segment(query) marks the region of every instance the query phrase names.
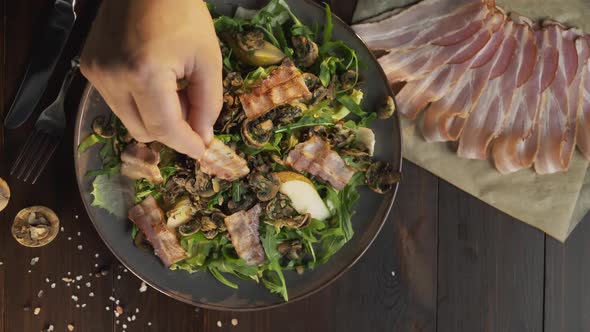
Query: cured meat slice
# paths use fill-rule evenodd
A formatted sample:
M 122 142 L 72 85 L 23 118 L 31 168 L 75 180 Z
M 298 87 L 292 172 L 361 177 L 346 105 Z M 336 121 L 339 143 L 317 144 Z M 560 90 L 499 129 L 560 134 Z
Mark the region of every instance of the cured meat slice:
M 158 205 L 156 201 L 152 196 L 148 196 L 139 204 L 131 208 L 128 212 L 128 216 L 131 221 L 136 224 L 153 248 L 155 253 L 162 261 L 166 267 L 168 267 L 188 257 L 186 252 L 179 242 L 174 232 L 168 229 L 166 225 L 163 211 Z
M 538 49 L 535 67 L 530 79 L 519 89 L 515 93 L 512 104 L 512 112 L 506 123 L 506 128 L 494 142 L 492 149 L 492 158 L 497 169 L 502 173 L 510 173 L 532 166 L 538 151 L 540 138 L 539 133 L 539 110 L 546 101 L 546 90 L 554 80 L 558 66 L 559 52 L 552 44 L 547 41 L 546 31 L 536 28 L 535 37 Z
M 319 136 L 313 136 L 306 141 L 295 146 L 288 154 L 286 160 L 286 164 L 291 167 L 300 172 L 307 172 L 320 178 L 328 182 L 338 190 L 343 189 L 354 174 L 354 171 L 346 165 L 343 159 L 334 151 L 330 149 L 330 145 Z
M 466 121 L 473 107 L 477 102 L 489 80 L 492 80 L 502 75 L 506 70 L 510 63 L 517 45 L 517 40 L 513 37 L 514 27 L 514 23 L 509 21 L 503 27 L 504 38 L 501 47 L 494 56 L 494 58 L 485 65 L 481 67 L 469 70 L 464 74 L 451 92 L 443 98 L 431 104 L 425 113 L 423 125 L 423 134 L 426 140 L 430 142 L 436 142 L 453 140 L 457 140 L 460 136 Z
M 576 75 L 578 64 L 578 56 L 574 41 L 576 33 L 570 30 L 565 30 L 557 24 L 550 24 L 545 27 L 547 40 L 559 50 L 559 58 L 558 69 L 554 80 L 547 91 L 546 102 L 541 105 L 539 121 L 540 139 L 539 151 L 536 157 L 534 165 L 537 174 L 549 174 L 567 170 L 569 166 L 569 158 L 562 156 L 565 145 L 575 145 L 575 125 L 569 123 L 570 119 L 569 113 L 571 108 L 570 101 L 569 87 Z M 574 133 L 572 137 L 570 130 Z
M 121 159 L 122 163 L 121 168 L 121 174 L 132 179 L 136 180 L 145 178 L 147 180 L 151 183 L 159 183 L 163 181 L 158 165 L 160 161 L 160 156 L 159 152 L 147 145 L 142 143 L 132 143 L 127 145 L 121 155 Z
M 225 180 L 232 181 L 247 175 L 250 171 L 248 167 L 245 159 L 237 155 L 235 151 L 218 139 L 214 138 L 200 160 L 199 159 L 200 170 L 205 173 Z
M 401 81 L 411 81 L 419 79 L 427 75 L 439 67 L 446 64 L 460 64 L 474 57 L 489 41 L 493 33 L 501 27 L 506 16 L 500 12 L 496 12 L 487 18 L 485 24 L 478 32 L 462 42 L 449 46 L 430 45 L 406 52 L 392 52 L 378 59 L 386 74 L 390 83 Z
M 258 265 L 263 263 L 265 259 L 265 254 L 260 242 L 259 233 L 259 218 L 262 211 L 260 204 L 258 204 L 247 211 L 239 211 L 229 216 L 225 217 L 224 221 L 226 225 L 232 243 L 239 257 L 245 260 L 248 265 Z
M 425 0 L 395 15 L 391 15 L 380 21 L 355 25 L 353 27 L 356 32 L 367 44 L 370 49 L 384 49 L 407 50 L 422 46 L 437 40 L 442 45 L 449 45 L 466 39 L 478 31 L 482 24 L 482 21 L 487 14 L 488 8 L 493 8 L 494 4 L 490 1 L 472 0 Z
M 495 32 L 490 40 L 485 47 L 480 50 L 478 54 L 468 61 L 461 64 L 441 66 L 422 79 L 409 82 L 403 87 L 396 97 L 397 107 L 400 113 L 413 120 L 430 103 L 436 101 L 444 97 L 455 85 L 465 72 L 471 68 L 477 68 L 482 66 L 489 62 L 500 47 L 504 38 L 504 34 L 501 28 Z
M 275 107 L 296 99 L 312 96 L 305 83 L 301 73 L 290 60 L 285 60 L 283 64 L 272 71 L 268 78 L 264 79 L 259 85 L 254 87 L 250 92 L 240 95 L 239 98 L 247 118 L 251 120 L 265 114 Z
M 534 34 L 530 26 L 518 24 L 515 33 L 519 45 L 506 72 L 500 77 L 489 82 L 477 103 L 473 108 L 462 132 L 457 153 L 462 158 L 487 160 L 489 146 L 493 139 L 500 134 L 506 123 L 506 119 L 510 114 L 512 101 L 515 90 L 521 87 L 530 77 L 535 65 L 537 49 Z
M 581 107 L 578 118 L 577 141 L 577 146 L 586 159 L 590 161 L 590 65 L 587 63 L 583 72 L 584 74 L 581 95 Z M 589 46 L 590 44 L 590 37 L 583 37 Z

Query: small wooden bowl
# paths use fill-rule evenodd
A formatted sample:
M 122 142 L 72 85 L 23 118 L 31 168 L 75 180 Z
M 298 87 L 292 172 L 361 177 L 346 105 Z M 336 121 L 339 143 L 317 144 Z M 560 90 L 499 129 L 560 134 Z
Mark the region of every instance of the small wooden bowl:
M 28 247 L 40 247 L 46 245 L 55 239 L 59 231 L 60 221 L 56 214 L 49 208 L 42 206 L 31 206 L 20 211 L 15 218 L 12 227 L 12 236 L 22 245 Z M 35 213 L 35 217 L 31 218 L 31 213 Z

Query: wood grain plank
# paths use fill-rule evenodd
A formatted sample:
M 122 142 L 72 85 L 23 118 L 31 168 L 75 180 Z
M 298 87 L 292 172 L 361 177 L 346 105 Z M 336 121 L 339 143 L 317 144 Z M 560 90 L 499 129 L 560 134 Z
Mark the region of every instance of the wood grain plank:
M 438 308 L 438 331 L 543 331 L 544 237 L 543 233 L 515 220 L 445 182 L 441 181 L 439 193 Z
M 411 164 L 407 163 L 404 167 L 404 182 L 390 217 L 379 236 L 365 255 L 354 267 L 326 289 L 307 299 L 272 310 L 252 313 L 219 312 L 208 310 L 203 311 L 203 329 L 208 330 L 217 326 L 218 322 L 222 325 L 221 331 L 393 331 L 435 331 L 436 323 L 436 224 L 437 178 Z M 238 326 L 232 326 L 231 320 L 237 318 Z
M 587 282 L 590 278 L 590 266 L 587 261 L 590 256 L 590 214 L 583 220 L 569 238 L 565 244 L 546 236 L 545 295 L 545 316 L 544 320 L 546 332 L 571 331 L 590 331 L 590 287 Z

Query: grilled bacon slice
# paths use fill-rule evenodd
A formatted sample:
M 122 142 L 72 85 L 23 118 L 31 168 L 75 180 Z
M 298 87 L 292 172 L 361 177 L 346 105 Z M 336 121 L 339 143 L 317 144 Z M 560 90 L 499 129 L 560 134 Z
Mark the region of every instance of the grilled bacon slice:
M 179 242 L 176 236 L 171 230 L 167 228 L 165 220 L 164 213 L 152 196 L 149 196 L 140 203 L 131 208 L 128 212 L 128 216 L 131 221 L 136 224 L 154 249 L 155 254 L 159 257 L 165 266 L 168 267 L 188 257 L 186 252 Z
M 200 166 L 200 170 L 205 173 L 225 180 L 232 181 L 240 178 L 246 175 L 250 172 L 245 159 L 237 155 L 235 151 L 218 139 L 214 138 L 201 158 L 198 162 Z
M 263 263 L 265 259 L 265 254 L 260 242 L 259 233 L 259 218 L 262 211 L 260 204 L 258 204 L 247 211 L 239 211 L 229 216 L 225 217 L 224 221 L 228 231 L 232 243 L 239 257 L 245 260 L 248 265 L 259 265 Z
M 276 107 L 297 99 L 310 97 L 311 95 L 304 81 L 302 74 L 293 64 L 291 60 L 285 60 L 282 65 L 272 71 L 269 76 L 256 86 L 248 93 L 240 95 L 240 100 L 247 118 L 251 121 L 267 113 L 272 109 Z
M 292 167 L 299 172 L 307 172 L 328 182 L 338 190 L 343 189 L 355 172 L 345 164 L 344 160 L 337 153 L 331 149 L 329 144 L 324 140 L 317 136 L 312 136 L 310 139 L 295 146 L 289 153 L 286 159 L 286 164 Z
M 121 166 L 121 174 L 135 180 L 146 178 L 151 183 L 159 183 L 163 181 L 158 165 L 160 158 L 159 152 L 147 145 L 142 143 L 130 143 L 121 154 L 121 161 L 123 162 Z

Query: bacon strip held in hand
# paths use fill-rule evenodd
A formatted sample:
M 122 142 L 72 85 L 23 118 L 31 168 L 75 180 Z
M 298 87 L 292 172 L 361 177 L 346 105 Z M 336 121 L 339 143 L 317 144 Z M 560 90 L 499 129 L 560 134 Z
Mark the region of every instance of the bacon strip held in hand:
M 201 171 L 205 173 L 225 180 L 232 181 L 240 178 L 246 175 L 250 172 L 245 159 L 237 155 L 235 151 L 218 139 L 214 138 L 199 161 Z
M 123 162 L 121 166 L 121 174 L 135 180 L 146 178 L 151 183 L 159 183 L 163 181 L 158 165 L 160 161 L 160 156 L 158 151 L 156 151 L 147 145 L 142 143 L 130 143 L 121 154 L 121 161 Z
M 343 159 L 334 151 L 332 151 L 329 144 L 321 138 L 313 135 L 310 139 L 295 146 L 289 153 L 286 159 L 286 164 L 292 167 L 299 172 L 307 172 L 313 175 L 317 176 L 326 181 L 339 190 L 343 189 L 354 174 L 354 171 L 346 165 Z
M 297 99 L 312 96 L 304 81 L 301 73 L 293 64 L 290 60 L 285 60 L 282 65 L 272 71 L 270 75 L 248 93 L 240 95 L 240 101 L 248 120 L 252 120 L 265 114 L 275 107 Z
M 259 219 L 262 209 L 259 203 L 247 211 L 239 211 L 229 216 L 225 217 L 224 221 L 225 223 L 233 245 L 239 257 L 245 260 L 248 265 L 258 265 L 263 263 L 265 259 L 264 251 L 260 243 L 259 232 Z
M 586 64 L 586 69 L 585 67 L 582 89 L 581 108 L 578 120 L 577 143 L 579 149 L 587 160 L 590 160 L 590 65 Z M 590 37 L 587 36 L 583 38 L 590 46 Z
M 179 242 L 175 234 L 167 228 L 163 212 L 155 200 L 152 196 L 148 196 L 139 204 L 131 208 L 128 213 L 129 219 L 136 224 L 154 249 L 155 254 L 160 258 L 166 267 L 170 267 L 171 265 L 180 261 L 188 257 L 186 252 Z

